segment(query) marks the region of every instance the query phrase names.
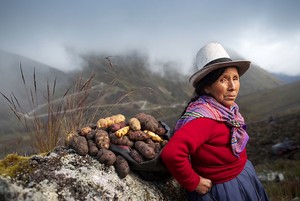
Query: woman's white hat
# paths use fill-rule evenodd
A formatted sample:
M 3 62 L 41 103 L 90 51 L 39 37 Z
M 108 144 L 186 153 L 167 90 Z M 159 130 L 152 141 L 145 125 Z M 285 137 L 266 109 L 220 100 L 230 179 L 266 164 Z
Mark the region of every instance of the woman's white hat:
M 204 77 L 211 72 L 219 68 L 226 67 L 237 67 L 240 76 L 244 74 L 248 69 L 250 66 L 250 61 L 242 60 L 240 60 L 232 61 L 228 54 L 221 44 L 217 43 L 209 43 L 200 49 L 197 54 L 196 59 L 196 65 L 198 69 L 194 74 L 190 77 L 189 82 L 195 87 L 197 83 L 198 82 Z

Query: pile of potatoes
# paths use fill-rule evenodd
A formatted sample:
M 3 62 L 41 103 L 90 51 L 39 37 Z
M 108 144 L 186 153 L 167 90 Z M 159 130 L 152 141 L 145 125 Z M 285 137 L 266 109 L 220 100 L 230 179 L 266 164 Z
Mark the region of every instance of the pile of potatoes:
M 127 121 L 124 115 L 119 114 L 99 119 L 96 124 L 84 126 L 76 131 L 72 131 L 67 134 L 66 143 L 67 146 L 73 149 L 79 154 L 83 156 L 88 154 L 93 157 L 97 158 L 99 162 L 108 166 L 114 165 L 117 173 L 120 178 L 124 178 L 130 172 L 130 167 L 127 160 L 120 154 L 113 152 L 110 148 L 114 146 L 126 147 L 132 159 L 138 163 L 151 160 L 157 157 L 163 146 L 168 142 L 166 134 L 167 132 L 163 125 L 152 116 L 145 113 L 138 113 Z

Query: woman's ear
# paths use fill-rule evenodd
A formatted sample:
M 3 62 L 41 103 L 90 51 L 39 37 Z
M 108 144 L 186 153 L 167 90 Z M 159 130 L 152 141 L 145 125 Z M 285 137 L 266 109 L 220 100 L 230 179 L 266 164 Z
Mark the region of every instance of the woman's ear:
M 204 91 L 206 94 L 210 94 L 210 89 L 207 85 L 205 88 L 204 86 Z

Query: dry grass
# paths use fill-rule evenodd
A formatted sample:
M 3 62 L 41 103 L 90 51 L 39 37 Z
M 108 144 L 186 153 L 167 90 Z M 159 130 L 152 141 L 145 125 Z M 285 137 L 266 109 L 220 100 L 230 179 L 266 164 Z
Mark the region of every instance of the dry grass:
M 111 100 L 110 104 L 105 104 L 105 97 L 114 90 L 118 90 L 117 84 L 124 86 L 128 83 L 122 79 L 122 76 L 117 74 L 118 69 L 114 69 L 110 66 L 107 71 L 115 78 L 108 84 L 105 87 L 98 89 L 95 84 L 94 87 L 92 83 L 95 77 L 95 73 L 91 73 L 91 76 L 83 75 L 79 75 L 72 85 L 66 90 L 61 97 L 57 97 L 56 78 L 51 82 L 47 80 L 46 90 L 39 90 L 36 79 L 36 74 L 34 69 L 32 83 L 28 83 L 24 75 L 21 64 L 20 65 L 20 71 L 27 99 L 21 101 L 27 101 L 31 107 L 29 112 L 23 108 L 19 99 L 12 93 L 8 96 L 0 92 L 7 101 L 11 110 L 22 125 L 28 132 L 33 153 L 42 153 L 50 151 L 58 145 L 64 144 L 65 137 L 68 132 L 78 129 L 88 124 L 95 123 L 99 117 L 103 117 L 114 114 L 115 110 L 123 101 L 130 100 L 133 95 L 140 92 L 151 92 L 152 89 L 148 87 L 142 87 L 135 89 L 123 90 L 120 96 L 115 96 L 113 100 Z M 42 102 L 39 97 L 44 97 Z M 34 86 L 31 88 L 28 86 Z M 41 92 L 46 94 L 40 94 Z
M 48 79 L 46 93 L 41 95 L 45 98 L 43 105 L 45 105 L 47 109 L 46 114 L 42 118 L 36 109 L 40 106 L 39 100 L 40 94 L 38 94 L 38 88 L 36 80 L 36 74 L 34 69 L 33 78 L 32 89 L 28 87 L 28 83 L 24 76 L 21 64 L 20 65 L 20 70 L 23 83 L 29 104 L 32 110 L 27 112 L 22 108 L 20 100 L 12 93 L 8 96 L 1 93 L 4 98 L 8 101 L 11 110 L 20 122 L 26 129 L 30 137 L 31 146 L 35 152 L 41 153 L 50 151 L 56 146 L 61 143 L 63 143 L 65 135 L 68 131 L 76 129 L 86 123 L 91 121 L 89 119 L 95 116 L 85 115 L 89 107 L 87 103 L 89 92 L 94 75 L 93 73 L 89 79 L 85 80 L 80 76 L 73 85 L 69 87 L 61 98 L 59 103 L 57 103 L 57 97 L 55 97 L 56 89 L 56 77 L 51 84 Z

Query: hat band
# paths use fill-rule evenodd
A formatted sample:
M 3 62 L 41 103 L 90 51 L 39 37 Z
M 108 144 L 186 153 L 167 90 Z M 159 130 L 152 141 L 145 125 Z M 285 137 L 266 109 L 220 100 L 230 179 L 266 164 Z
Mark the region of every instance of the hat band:
M 225 62 L 232 61 L 230 58 L 224 58 L 226 57 L 222 58 L 221 58 L 213 60 L 206 64 L 203 68 L 204 68 L 210 65 L 217 63 Z

